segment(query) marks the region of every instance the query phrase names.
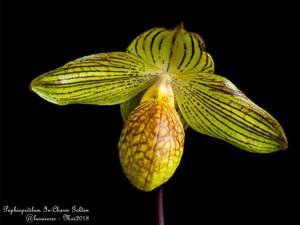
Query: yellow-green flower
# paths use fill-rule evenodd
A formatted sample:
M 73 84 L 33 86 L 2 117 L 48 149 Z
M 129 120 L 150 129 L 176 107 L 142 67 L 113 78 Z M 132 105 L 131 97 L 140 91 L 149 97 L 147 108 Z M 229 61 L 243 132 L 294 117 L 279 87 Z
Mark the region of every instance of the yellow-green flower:
M 137 188 L 144 191 L 150 191 L 164 183 L 172 176 L 179 164 L 183 152 L 184 142 L 184 130 L 189 126 L 196 131 L 225 141 L 249 152 L 268 153 L 287 148 L 287 140 L 280 124 L 267 112 L 255 104 L 233 84 L 225 78 L 214 74 L 214 63 L 212 57 L 206 52 L 204 42 L 199 35 L 185 30 L 181 24 L 174 29 L 154 28 L 139 35 L 128 47 L 126 52 L 115 52 L 95 54 L 77 59 L 38 77 L 31 82 L 31 89 L 47 101 L 60 105 L 77 104 L 109 105 L 120 104 L 122 117 L 125 122 L 119 141 L 119 156 L 124 173 L 133 185 Z

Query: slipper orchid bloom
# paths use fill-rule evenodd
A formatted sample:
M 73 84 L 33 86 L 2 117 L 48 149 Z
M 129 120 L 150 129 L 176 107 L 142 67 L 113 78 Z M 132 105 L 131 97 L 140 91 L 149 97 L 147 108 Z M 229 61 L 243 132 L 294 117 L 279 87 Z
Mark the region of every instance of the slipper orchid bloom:
M 41 97 L 50 102 L 58 105 L 77 104 L 108 105 L 120 104 L 122 117 L 125 123 L 118 143 L 120 161 L 124 172 L 131 183 L 137 188 L 144 191 L 150 191 L 158 187 L 170 179 L 180 162 L 183 153 L 185 136 L 185 129 L 189 126 L 197 132 L 222 140 L 246 151 L 258 153 L 269 153 L 287 148 L 288 144 L 283 130 L 279 123 L 267 112 L 254 103 L 232 83 L 227 79 L 214 73 L 214 63 L 212 58 L 205 48 L 204 42 L 198 34 L 186 31 L 181 23 L 174 29 L 154 28 L 141 34 L 130 44 L 125 52 L 113 52 L 90 55 L 77 59 L 34 79 L 31 83 L 31 89 Z

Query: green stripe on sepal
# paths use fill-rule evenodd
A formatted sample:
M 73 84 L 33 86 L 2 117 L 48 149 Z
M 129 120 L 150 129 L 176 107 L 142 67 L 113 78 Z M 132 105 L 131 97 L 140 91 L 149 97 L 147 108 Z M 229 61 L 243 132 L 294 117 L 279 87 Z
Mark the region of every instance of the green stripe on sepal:
M 129 53 L 119 52 L 113 52 L 109 53 L 103 53 L 86 56 L 70 62 L 61 67 L 46 73 L 38 77 L 31 82 L 31 89 L 43 98 L 53 103 L 61 105 L 74 104 L 78 103 L 83 104 L 108 105 L 117 104 L 127 101 L 150 86 L 155 80 L 159 74 L 157 71 L 147 65 L 139 58 Z
M 173 75 L 172 83 L 178 105 L 187 123 L 195 130 L 199 132 L 228 142 L 242 149 L 252 152 L 263 153 L 267 153 L 279 150 L 286 149 L 288 144 L 283 130 L 279 123 L 268 113 L 254 103 L 248 98 L 227 79 L 217 75 L 206 73 L 192 73 L 185 76 Z

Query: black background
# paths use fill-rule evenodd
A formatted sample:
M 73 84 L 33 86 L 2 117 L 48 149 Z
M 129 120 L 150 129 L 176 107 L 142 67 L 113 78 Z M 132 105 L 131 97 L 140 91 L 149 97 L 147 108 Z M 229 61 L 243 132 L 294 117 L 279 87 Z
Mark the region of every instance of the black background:
M 122 173 L 118 157 L 117 143 L 122 127 L 122 122 L 118 106 L 105 107 L 84 105 L 57 106 L 44 101 L 27 88 L 33 78 L 76 58 L 94 53 L 124 50 L 137 35 L 155 26 L 173 28 L 183 20 L 186 29 L 200 34 L 206 43 L 207 49 L 215 60 L 217 74 L 227 77 L 255 102 L 273 115 L 283 126 L 289 142 L 289 147 L 287 151 L 264 155 L 247 153 L 228 144 L 197 133 L 191 129 L 187 129 L 184 154 L 176 173 L 164 186 L 166 224 L 299 224 L 299 124 L 299 4 L 295 1 L 187 1 L 163 3 L 148 2 L 84 1 L 1 1 L 1 165 L 1 224 L 26 223 L 23 216 L 10 216 L 2 211 L 3 205 L 16 206 L 20 208 L 50 206 L 56 205 L 66 208 L 76 205 L 89 209 L 90 221 L 81 224 L 156 224 L 156 190 L 150 193 L 141 192 L 132 187 Z

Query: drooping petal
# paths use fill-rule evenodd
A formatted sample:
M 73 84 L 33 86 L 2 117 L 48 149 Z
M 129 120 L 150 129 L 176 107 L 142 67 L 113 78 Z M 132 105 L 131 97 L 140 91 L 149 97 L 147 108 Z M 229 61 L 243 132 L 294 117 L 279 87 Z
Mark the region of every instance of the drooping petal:
M 283 130 L 278 121 L 263 109 L 255 104 L 238 89 L 227 79 L 217 75 L 206 73 L 193 73 L 179 76 L 174 75 L 172 79 L 172 83 L 178 105 L 185 119 L 192 128 L 199 132 L 228 142 L 242 149 L 252 152 L 263 153 L 267 153 L 287 148 L 287 140 Z
M 127 49 L 127 51 L 141 58 L 150 64 L 165 72 L 175 73 L 196 72 L 214 72 L 214 64 L 212 58 L 205 50 L 205 45 L 203 40 L 197 33 L 187 32 L 183 27 L 182 23 L 172 30 L 168 30 L 164 28 L 154 28 L 145 32 L 140 35 L 131 43 Z
M 110 105 L 125 102 L 143 91 L 153 83 L 158 76 L 158 72 L 144 63 L 144 61 L 129 53 L 119 52 L 113 52 L 109 53 L 103 53 L 86 56 L 70 62 L 65 65 L 42 75 L 33 80 L 31 84 L 31 89 L 43 98 L 53 103 L 61 105 L 82 103 L 83 104 Z

